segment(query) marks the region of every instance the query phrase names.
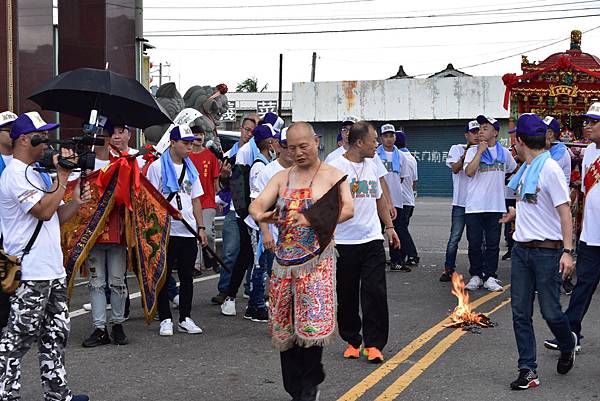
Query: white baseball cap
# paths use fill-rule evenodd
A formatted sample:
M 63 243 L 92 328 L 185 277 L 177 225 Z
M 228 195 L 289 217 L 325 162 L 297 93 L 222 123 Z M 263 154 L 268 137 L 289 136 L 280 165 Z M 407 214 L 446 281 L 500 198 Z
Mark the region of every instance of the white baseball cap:
M 17 115 L 9 111 L 5 111 L 5 112 L 0 113 L 0 128 L 15 121 L 18 117 Z
M 584 117 L 588 117 L 593 119 L 600 120 L 600 102 L 596 102 L 591 105 L 586 114 L 583 114 Z
M 395 127 L 391 124 L 384 124 L 380 129 L 380 134 L 387 133 L 385 132 L 390 132 L 395 133 Z

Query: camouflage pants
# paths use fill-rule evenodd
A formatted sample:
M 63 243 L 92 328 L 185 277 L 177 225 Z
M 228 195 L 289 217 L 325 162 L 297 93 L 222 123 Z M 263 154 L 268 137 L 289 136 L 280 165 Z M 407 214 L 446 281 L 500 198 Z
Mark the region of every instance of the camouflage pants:
M 64 365 L 64 353 L 70 328 L 70 324 L 65 279 L 45 281 L 23 281 L 10 299 L 11 309 L 7 328 L 0 341 L 0 400 L 5 401 L 21 400 L 20 393 L 21 359 L 37 340 L 41 380 L 45 401 L 56 400 L 69 400 L 73 397 L 66 381 L 66 371 Z

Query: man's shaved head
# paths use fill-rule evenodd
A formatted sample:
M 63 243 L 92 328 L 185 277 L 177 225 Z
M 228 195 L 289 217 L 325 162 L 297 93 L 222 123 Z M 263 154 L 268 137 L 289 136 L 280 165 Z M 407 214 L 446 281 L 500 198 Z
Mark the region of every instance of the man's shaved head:
M 303 122 L 295 122 L 287 129 L 287 142 L 290 153 L 298 167 L 309 167 L 318 161 L 318 138 L 315 134 L 313 127 L 309 123 Z

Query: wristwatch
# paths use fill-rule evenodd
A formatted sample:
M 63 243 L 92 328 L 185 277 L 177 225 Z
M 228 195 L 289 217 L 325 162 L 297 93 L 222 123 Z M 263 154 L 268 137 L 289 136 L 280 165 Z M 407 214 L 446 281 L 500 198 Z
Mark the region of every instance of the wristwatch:
M 563 251 L 563 253 L 570 254 L 570 255 L 574 255 L 575 251 L 572 249 L 564 248 Z

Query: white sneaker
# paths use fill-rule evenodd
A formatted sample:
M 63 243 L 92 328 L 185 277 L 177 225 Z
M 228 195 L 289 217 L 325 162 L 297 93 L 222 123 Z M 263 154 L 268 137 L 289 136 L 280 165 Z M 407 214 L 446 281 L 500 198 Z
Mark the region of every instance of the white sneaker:
M 91 303 L 86 303 L 82 305 L 82 308 L 86 311 L 91 311 L 92 309 Z M 107 310 L 111 310 L 112 308 L 111 304 L 107 304 L 106 307 Z
M 496 292 L 503 291 L 503 287 L 498 283 L 502 282 L 493 277 L 489 277 L 484 284 L 484 288 L 488 289 L 490 291 L 494 291 Z
M 188 317 L 186 317 L 186 318 L 183 322 L 179 322 L 178 325 L 178 330 L 179 332 L 183 332 L 191 334 L 199 334 L 203 333 L 202 329 L 196 325 L 194 321 Z
M 172 305 L 174 309 L 178 309 L 179 307 L 179 294 L 175 296 L 171 302 Z
M 172 336 L 173 334 L 173 324 L 171 319 L 166 319 L 162 321 L 161 320 L 159 334 L 162 336 Z
M 235 316 L 236 314 L 235 302 L 235 298 L 227 297 L 221 306 L 221 311 L 223 315 L 230 316 Z
M 483 282 L 479 276 L 472 276 L 470 280 L 465 286 L 465 289 L 471 291 L 477 290 L 479 288 L 483 285 Z

